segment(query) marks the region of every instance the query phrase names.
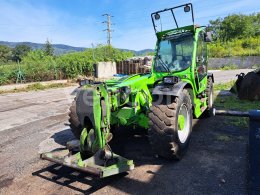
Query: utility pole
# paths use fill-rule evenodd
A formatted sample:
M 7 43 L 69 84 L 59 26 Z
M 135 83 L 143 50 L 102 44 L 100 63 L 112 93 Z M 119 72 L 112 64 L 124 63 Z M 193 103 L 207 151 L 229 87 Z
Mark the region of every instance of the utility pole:
M 114 17 L 109 14 L 104 14 L 101 16 L 106 16 L 107 17 L 107 21 L 101 22 L 107 24 L 107 29 L 106 29 L 102 31 L 107 31 L 107 43 L 110 47 L 111 46 L 111 42 L 112 38 L 111 33 L 113 30 L 111 30 L 111 25 L 112 25 L 111 21 L 111 17 Z

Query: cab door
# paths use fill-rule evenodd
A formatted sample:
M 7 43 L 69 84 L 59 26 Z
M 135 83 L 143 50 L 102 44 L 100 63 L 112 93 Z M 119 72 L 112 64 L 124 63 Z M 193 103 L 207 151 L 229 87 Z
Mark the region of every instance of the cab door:
M 207 66 L 208 62 L 207 53 L 207 46 L 205 41 L 204 40 L 204 34 L 202 30 L 198 35 L 197 47 L 196 58 L 195 76 L 195 80 L 197 89 L 197 91 L 202 92 L 206 87 L 205 82 L 202 80 L 206 79 L 207 75 Z

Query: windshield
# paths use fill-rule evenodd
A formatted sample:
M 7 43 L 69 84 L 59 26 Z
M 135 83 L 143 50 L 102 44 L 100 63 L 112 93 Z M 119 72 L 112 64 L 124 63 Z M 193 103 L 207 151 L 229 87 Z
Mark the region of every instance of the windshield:
M 163 40 L 159 43 L 158 48 L 155 64 L 154 68 L 156 72 L 172 72 L 184 70 L 188 68 L 191 64 L 192 63 L 193 41 L 193 37 L 192 35 L 188 35 L 182 36 L 184 35 L 176 37 L 175 37 L 171 39 Z

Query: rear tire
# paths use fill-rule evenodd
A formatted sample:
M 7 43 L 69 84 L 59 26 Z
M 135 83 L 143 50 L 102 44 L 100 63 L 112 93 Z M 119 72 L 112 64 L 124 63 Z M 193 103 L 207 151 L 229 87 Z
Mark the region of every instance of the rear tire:
M 72 132 L 77 139 L 80 139 L 80 136 L 83 129 L 82 125 L 81 125 L 76 112 L 76 102 L 75 99 L 72 103 L 72 104 L 69 110 L 70 111 L 69 113 L 69 117 L 70 127 Z
M 166 98 L 164 98 L 162 102 L 154 103 L 150 110 L 149 117 L 149 140 L 152 147 L 155 153 L 162 157 L 170 159 L 181 159 L 186 152 L 189 144 L 192 127 L 192 108 L 191 99 L 188 91 L 184 89 L 178 98 L 176 96 L 172 102 L 167 103 Z

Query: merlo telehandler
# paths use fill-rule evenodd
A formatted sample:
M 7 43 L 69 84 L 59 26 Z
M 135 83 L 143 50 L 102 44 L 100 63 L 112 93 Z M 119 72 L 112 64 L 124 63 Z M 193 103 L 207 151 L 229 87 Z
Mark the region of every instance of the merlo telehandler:
M 193 5 L 189 3 L 183 5 L 155 12 L 151 14 L 153 26 L 156 34 L 157 40 L 154 59 L 150 73 L 130 75 L 119 79 L 108 80 L 105 82 L 96 82 L 87 80 L 83 81 L 75 99 L 70 108 L 69 119 L 71 129 L 76 138 L 80 140 L 79 151 L 75 151 L 71 149 L 56 150 L 51 152 L 41 154 L 41 158 L 82 171 L 105 177 L 127 171 L 131 170 L 135 167 L 133 161 L 122 157 L 114 153 L 109 145 L 109 141 L 113 138 L 113 127 L 117 125 L 124 126 L 138 126 L 136 127 L 147 129 L 150 143 L 155 154 L 162 157 L 170 159 L 181 159 L 187 150 L 189 143 L 192 130 L 192 119 L 201 117 L 202 115 L 209 116 L 212 114 L 213 96 L 213 85 L 214 79 L 213 74 L 209 74 L 207 68 L 208 63 L 207 48 L 207 42 L 211 42 L 211 33 L 206 31 L 206 27 L 194 25 Z M 184 15 L 190 13 L 192 20 L 192 25 L 184 26 L 180 26 L 177 22 L 175 11 L 180 8 Z M 176 27 L 165 30 L 161 30 L 163 24 L 161 16 L 168 12 L 172 20 L 170 24 L 175 24 Z

